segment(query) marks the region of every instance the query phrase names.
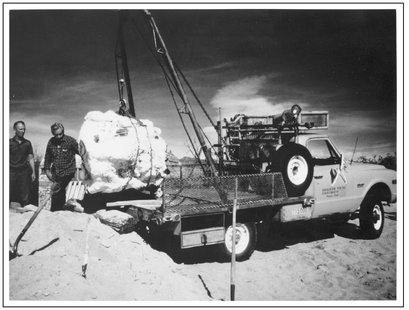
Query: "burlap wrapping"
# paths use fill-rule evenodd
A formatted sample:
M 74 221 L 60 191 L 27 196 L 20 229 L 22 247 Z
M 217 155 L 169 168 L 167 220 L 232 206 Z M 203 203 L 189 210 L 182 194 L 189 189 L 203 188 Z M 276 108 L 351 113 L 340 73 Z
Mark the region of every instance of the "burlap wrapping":
M 166 144 L 160 136 L 161 130 L 153 126 L 152 122 L 148 120 L 138 120 L 125 116 L 121 116 L 112 111 L 104 113 L 97 111 L 87 113 L 79 135 L 80 151 L 83 158 L 86 174 L 86 181 L 90 195 L 98 192 L 107 193 L 118 192 L 129 188 L 142 189 L 151 184 L 159 184 L 166 175 Z

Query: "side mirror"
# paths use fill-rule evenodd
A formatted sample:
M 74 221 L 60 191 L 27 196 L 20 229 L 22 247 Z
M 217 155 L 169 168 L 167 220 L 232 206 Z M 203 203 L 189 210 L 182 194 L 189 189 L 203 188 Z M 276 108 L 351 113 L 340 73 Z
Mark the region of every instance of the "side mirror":
M 348 167 L 348 164 L 346 160 L 345 159 L 343 154 L 341 154 L 340 170 L 345 169 L 349 168 Z
M 346 184 L 347 184 L 347 180 L 345 175 L 344 174 L 344 169 L 345 171 L 346 172 L 347 172 L 346 167 L 347 169 L 347 165 L 345 161 L 344 160 L 344 156 L 345 155 L 341 154 L 341 160 L 339 170 L 339 174 L 345 183 Z

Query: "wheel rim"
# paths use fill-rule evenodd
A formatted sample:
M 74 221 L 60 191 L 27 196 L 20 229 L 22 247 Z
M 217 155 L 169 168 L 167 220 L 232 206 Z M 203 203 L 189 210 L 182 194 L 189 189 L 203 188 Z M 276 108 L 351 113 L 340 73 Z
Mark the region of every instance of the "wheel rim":
M 374 207 L 372 216 L 373 224 L 375 230 L 379 230 L 381 228 L 382 224 L 382 212 L 380 207 L 377 203 Z
M 303 183 L 307 179 L 308 173 L 308 165 L 304 157 L 300 156 L 293 156 L 290 160 L 287 166 L 287 174 L 289 179 L 291 183 L 295 185 L 299 185 Z
M 243 224 L 237 224 L 236 227 L 236 241 L 235 250 L 236 254 L 240 254 L 245 251 L 250 241 L 250 232 L 247 226 Z M 233 234 L 232 236 L 233 229 L 231 225 L 226 231 L 225 238 L 225 244 L 230 253 L 232 252 L 232 244 Z

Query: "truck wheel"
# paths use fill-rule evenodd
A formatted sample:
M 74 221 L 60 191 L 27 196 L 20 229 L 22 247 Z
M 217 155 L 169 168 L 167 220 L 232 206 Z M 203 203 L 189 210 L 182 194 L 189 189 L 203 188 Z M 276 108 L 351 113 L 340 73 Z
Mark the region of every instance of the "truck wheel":
M 237 261 L 243 261 L 249 259 L 253 252 L 256 246 L 257 240 L 257 231 L 256 226 L 254 222 L 250 222 L 246 223 L 236 223 L 236 239 L 235 252 Z M 232 239 L 233 227 L 229 226 L 225 232 L 225 240 L 223 244 L 221 244 L 223 253 L 227 258 L 231 258 L 232 252 Z
M 359 214 L 360 225 L 362 232 L 364 236 L 370 239 L 374 239 L 378 238 L 381 234 L 383 230 L 384 224 L 384 210 L 383 205 L 380 199 L 375 196 L 367 198 L 364 202 L 361 207 Z
M 291 197 L 297 197 L 303 195 L 310 185 L 313 177 L 313 165 L 312 157 L 308 149 L 301 145 L 294 143 L 287 143 L 278 149 L 274 156 L 272 167 L 272 172 L 281 172 L 283 177 L 284 183 L 286 187 L 288 196 Z

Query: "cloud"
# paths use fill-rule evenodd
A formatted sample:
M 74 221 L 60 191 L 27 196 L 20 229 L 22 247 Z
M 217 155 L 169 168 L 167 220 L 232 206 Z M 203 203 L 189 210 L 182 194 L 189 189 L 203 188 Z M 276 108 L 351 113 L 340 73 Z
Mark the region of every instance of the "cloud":
M 288 109 L 294 104 L 300 104 L 288 97 L 281 100 L 275 94 L 271 92 L 282 87 L 282 85 L 273 85 L 275 75 L 271 74 L 269 75 L 264 75 L 248 77 L 228 83 L 222 88 L 218 90 L 215 96 L 211 99 L 210 103 L 213 108 L 221 108 L 223 117 L 230 118 L 237 114 L 243 114 L 256 116 L 261 115 L 270 115 L 279 114 Z M 308 104 L 303 104 L 303 107 L 308 106 Z
M 384 153 L 389 152 L 394 149 L 396 149 L 397 140 L 396 135 L 397 131 L 395 117 L 382 111 L 369 111 L 366 113 L 349 113 L 343 111 L 334 116 L 330 114 L 330 121 L 328 134 L 341 142 L 338 143 L 346 150 L 352 150 L 355 144 L 356 137 L 359 137 L 358 147 L 364 148 L 369 152 L 376 154 L 376 152 Z
M 231 61 L 227 61 L 229 62 L 216 63 L 218 64 L 208 67 L 203 67 L 196 69 L 194 69 L 190 71 L 185 71 L 192 74 L 194 74 L 208 72 L 215 71 L 219 72 L 221 70 L 225 70 L 234 67 L 235 63 Z
M 212 107 L 217 109 L 221 108 L 221 113 L 223 118 L 229 119 L 237 114 L 244 114 L 252 116 L 260 116 L 281 114 L 285 110 L 290 108 L 295 104 L 300 104 L 299 100 L 290 96 L 279 96 L 283 88 L 290 92 L 292 86 L 288 86 L 278 83 L 273 83 L 278 74 L 268 74 L 266 75 L 261 75 L 248 77 L 227 83 L 220 89 L 216 93 L 210 101 Z M 216 143 L 218 138 L 216 132 L 213 127 L 209 126 L 202 129 L 212 143 Z M 302 109 L 310 105 L 303 102 Z M 298 91 L 297 96 L 301 94 Z

